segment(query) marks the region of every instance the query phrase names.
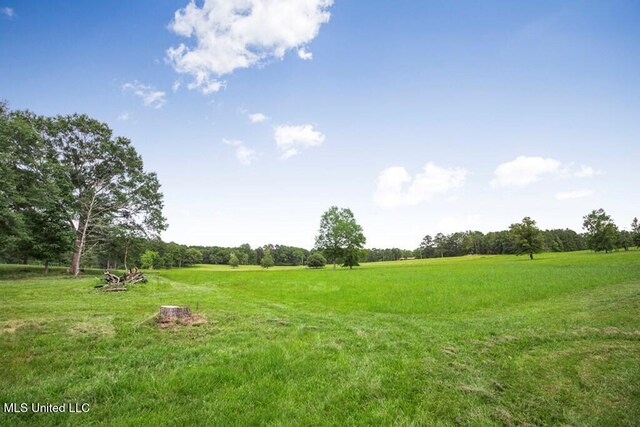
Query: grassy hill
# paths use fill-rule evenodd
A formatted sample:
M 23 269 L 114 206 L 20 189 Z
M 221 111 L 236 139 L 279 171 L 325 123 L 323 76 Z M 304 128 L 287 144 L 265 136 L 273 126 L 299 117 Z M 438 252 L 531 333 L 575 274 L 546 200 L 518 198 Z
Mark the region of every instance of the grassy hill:
M 158 272 L 149 282 L 124 293 L 104 293 L 94 290 L 95 278 L 72 279 L 57 273 L 44 277 L 29 273 L 23 279 L 13 266 L 0 269 L 0 402 L 92 403 L 87 414 L 0 414 L 0 424 L 148 424 L 401 425 L 510 424 L 635 425 L 640 414 L 640 250 L 607 254 L 582 253 L 542 254 L 535 261 L 513 256 L 469 257 L 368 264 L 353 270 L 278 268 L 203 266 Z M 188 305 L 208 320 L 206 324 L 160 330 L 151 319 L 162 304 Z

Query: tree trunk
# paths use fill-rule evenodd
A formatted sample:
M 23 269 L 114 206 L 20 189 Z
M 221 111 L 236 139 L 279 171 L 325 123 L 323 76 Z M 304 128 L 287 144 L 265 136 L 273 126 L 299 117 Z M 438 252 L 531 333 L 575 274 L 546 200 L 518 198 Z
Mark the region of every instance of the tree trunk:
M 533 254 L 534 253 L 529 253 L 530 259 L 533 260 L 534 259 Z
M 46 260 L 45 263 L 44 268 L 45 266 L 45 274 L 48 274 L 49 270 L 49 260 Z
M 78 231 L 74 245 L 75 249 L 72 257 L 72 261 L 70 269 L 71 274 L 77 277 L 79 275 L 80 271 L 81 256 L 84 246 L 84 234 Z

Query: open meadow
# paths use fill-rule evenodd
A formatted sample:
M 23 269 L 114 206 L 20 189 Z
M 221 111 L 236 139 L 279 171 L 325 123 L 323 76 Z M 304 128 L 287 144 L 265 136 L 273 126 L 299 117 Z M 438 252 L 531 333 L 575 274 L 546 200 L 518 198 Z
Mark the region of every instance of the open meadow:
M 21 266 L 0 266 L 0 398 L 1 402 L 91 403 L 88 414 L 0 414 L 0 425 L 108 424 L 113 425 L 503 425 L 638 425 L 640 415 L 640 250 L 602 254 L 588 252 L 541 254 L 533 261 L 518 256 L 478 256 L 365 264 L 357 269 L 325 269 L 206 266 L 157 271 L 146 284 L 136 284 L 128 292 L 106 293 L 94 289 L 100 272 L 75 279 L 55 271 L 46 276 L 20 273 Z M 162 304 L 188 305 L 208 323 L 159 329 L 153 317 Z

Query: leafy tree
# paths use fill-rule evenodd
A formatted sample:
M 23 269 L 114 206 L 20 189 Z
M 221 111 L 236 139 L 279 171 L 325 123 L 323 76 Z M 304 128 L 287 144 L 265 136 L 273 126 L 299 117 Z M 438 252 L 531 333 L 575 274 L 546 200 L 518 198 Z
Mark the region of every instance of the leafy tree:
M 234 268 L 236 268 L 239 266 L 240 262 L 239 258 L 234 254 L 236 253 L 232 253 L 229 259 L 229 265 Z
M 463 233 L 462 248 L 465 254 L 478 254 L 482 253 L 482 242 L 484 236 L 482 232 L 478 231 L 468 231 Z
M 359 261 L 359 254 L 360 248 L 348 248 L 344 250 L 342 258 L 343 262 L 342 267 L 349 267 L 351 270 L 355 266 L 359 266 L 358 259 Z
M 355 220 L 353 213 L 350 209 L 343 209 L 333 206 L 321 216 L 320 228 L 316 239 L 315 248 L 323 252 L 333 263 L 335 269 L 338 258 L 344 258 L 345 264 L 351 267 L 357 264 L 357 256 L 358 252 L 364 245 L 366 241 L 362 228 Z
M 184 263 L 185 265 L 189 265 L 200 264 L 202 261 L 203 256 L 201 251 L 197 249 L 193 248 L 187 248 L 185 252 L 185 256 Z
M 307 260 L 307 263 L 308 267 L 313 268 L 321 268 L 325 266 L 326 264 L 326 258 L 321 254 L 317 252 L 312 254 L 311 254 Z
M 264 250 L 264 254 L 260 262 L 260 264 L 263 268 L 267 269 L 275 265 L 274 260 L 270 250 L 268 248 Z
M 0 252 L 12 252 L 19 255 L 25 263 L 32 256 L 45 261 L 45 270 L 47 270 L 49 261 L 58 260 L 68 251 L 68 240 L 70 227 L 64 217 L 64 211 L 61 207 L 67 200 L 63 190 L 53 178 L 59 167 L 45 143 L 42 134 L 46 122 L 44 118 L 35 115 L 27 111 L 9 111 L 6 103 L 0 102 Z
M 617 227 L 609 215 L 607 215 L 603 209 L 594 210 L 583 218 L 583 227 L 586 231 L 587 237 L 587 244 L 589 248 L 597 252 L 602 251 L 609 252 L 615 248 L 618 236 L 618 231 Z
M 632 233 L 626 230 L 620 230 L 617 235 L 616 243 L 616 247 L 620 249 L 624 249 L 625 251 L 629 251 L 629 247 L 633 245 Z
M 111 129 L 105 124 L 84 115 L 59 116 L 47 121 L 45 137 L 60 168 L 56 176 L 60 188 L 66 189 L 69 201 L 60 205 L 65 209 L 68 222 L 76 234 L 74 251 L 70 271 L 75 275 L 79 274 L 82 257 L 93 246 L 104 242 L 108 228 L 125 223 L 134 224 L 146 235 L 153 236 L 166 228 L 165 219 L 162 215 L 162 196 L 156 174 L 144 172 L 142 160 L 128 139 L 121 137 L 113 137 Z
M 141 264 L 142 268 L 147 268 L 152 269 L 160 267 L 161 259 L 160 255 L 157 251 L 146 250 L 141 256 Z
M 64 218 L 60 216 L 60 211 L 54 208 L 50 208 L 39 212 L 34 210 L 30 211 L 26 218 L 32 245 L 31 252 L 34 257 L 45 262 L 45 273 L 48 273 L 49 262 L 62 261 L 63 256 L 72 250 L 74 235 Z
M 529 217 L 524 217 L 522 222 L 513 224 L 510 227 L 510 232 L 513 237 L 516 247 L 517 253 L 527 253 L 533 261 L 533 254 L 536 253 L 541 252 L 544 246 L 544 242 L 541 230 L 536 226 L 536 222 Z
M 640 225 L 637 217 L 634 217 L 633 222 L 632 220 L 631 227 L 632 239 L 633 243 L 636 247 L 640 247 Z

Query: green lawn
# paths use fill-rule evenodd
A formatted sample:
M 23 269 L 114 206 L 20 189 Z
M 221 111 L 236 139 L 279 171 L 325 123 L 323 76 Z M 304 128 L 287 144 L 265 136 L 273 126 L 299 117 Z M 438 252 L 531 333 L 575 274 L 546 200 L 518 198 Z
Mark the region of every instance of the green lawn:
M 208 266 L 164 271 L 126 293 L 105 293 L 94 290 L 95 278 L 71 279 L 58 272 L 40 278 L 33 271 L 22 278 L 16 267 L 0 267 L 0 402 L 92 403 L 87 414 L 0 414 L 0 424 L 219 425 L 269 424 L 274 425 L 639 425 L 640 415 L 640 250 L 610 254 L 578 253 L 538 255 L 535 261 L 516 256 L 470 257 L 369 264 L 353 270 L 242 267 Z M 209 320 L 205 325 L 160 330 L 151 319 L 162 304 L 186 305 Z

